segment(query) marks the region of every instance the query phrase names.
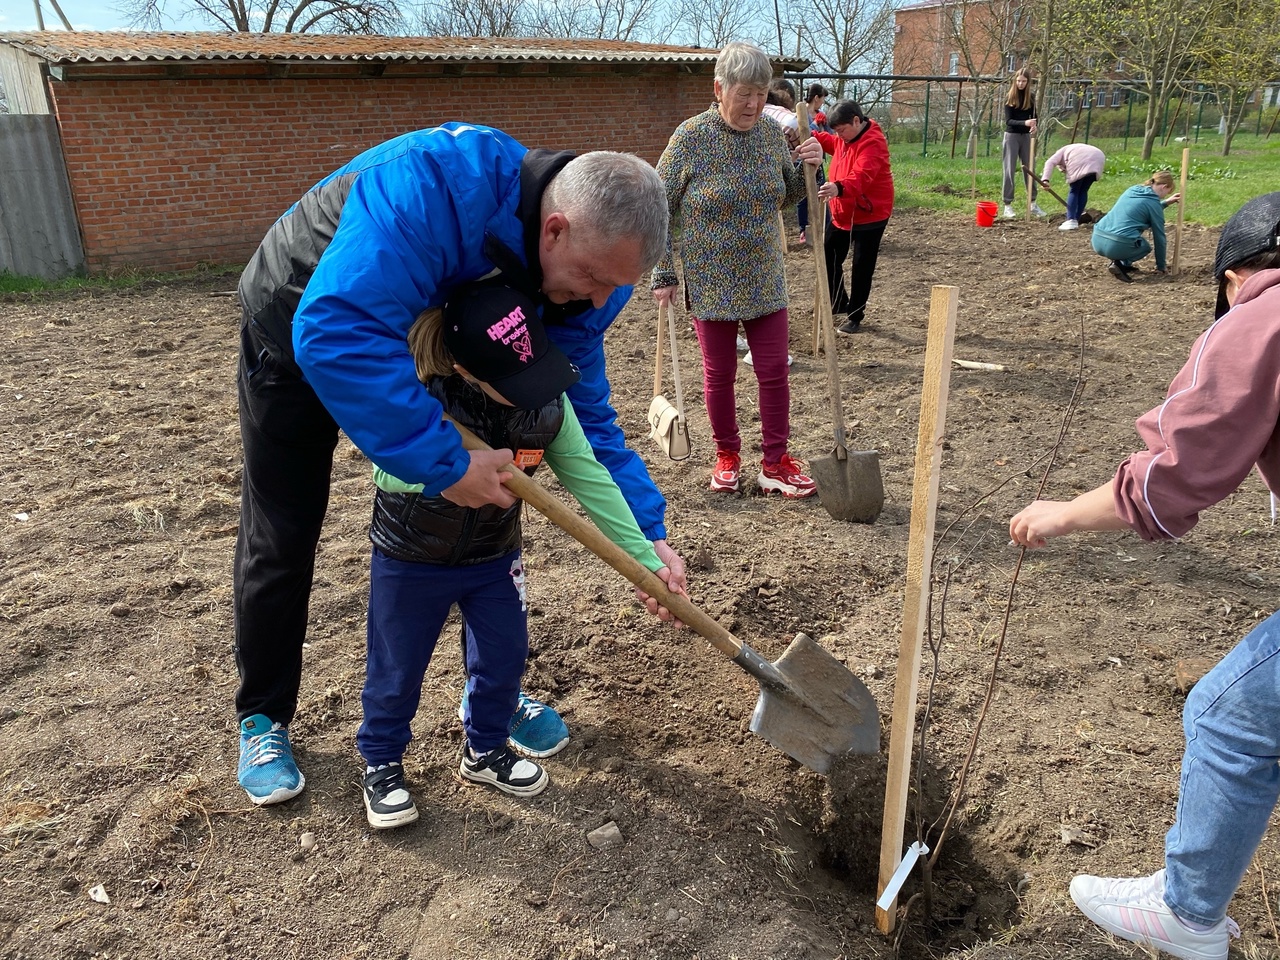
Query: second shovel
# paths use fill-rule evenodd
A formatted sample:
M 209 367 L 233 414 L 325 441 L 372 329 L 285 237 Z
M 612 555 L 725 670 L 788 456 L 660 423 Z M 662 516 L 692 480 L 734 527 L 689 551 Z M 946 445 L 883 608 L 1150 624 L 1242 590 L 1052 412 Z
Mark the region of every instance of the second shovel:
M 810 471 L 816 483 L 819 500 L 834 519 L 873 524 L 883 508 L 884 494 L 878 451 L 849 451 L 846 439 L 836 341 L 824 250 L 825 210 L 817 191 L 815 168 L 806 162 L 804 169 L 813 240 L 815 267 L 815 312 L 823 333 L 835 442 L 835 448 L 829 457 L 810 460 Z M 808 129 L 807 109 L 802 103 L 797 109 L 802 129 Z

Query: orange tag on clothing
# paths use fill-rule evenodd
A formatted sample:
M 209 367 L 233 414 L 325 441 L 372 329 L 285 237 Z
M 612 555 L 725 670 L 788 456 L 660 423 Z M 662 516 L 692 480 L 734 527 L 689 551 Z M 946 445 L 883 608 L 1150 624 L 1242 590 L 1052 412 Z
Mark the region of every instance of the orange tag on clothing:
M 522 469 L 526 469 L 537 466 L 542 462 L 544 451 L 541 449 L 532 450 L 522 449 L 516 451 L 513 461 L 516 466 Z

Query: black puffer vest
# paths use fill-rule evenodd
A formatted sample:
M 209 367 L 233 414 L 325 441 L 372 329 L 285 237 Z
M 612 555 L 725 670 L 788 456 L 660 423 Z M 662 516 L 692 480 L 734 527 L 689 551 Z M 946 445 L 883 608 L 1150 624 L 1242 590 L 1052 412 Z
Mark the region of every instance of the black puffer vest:
M 464 508 L 438 495 L 377 491 L 369 538 L 380 551 L 397 560 L 444 565 L 471 565 L 499 559 L 518 548 L 521 542 L 521 501 L 506 509 L 490 504 L 477 508 Z M 564 414 L 561 397 L 537 410 L 522 410 L 498 404 L 457 375 L 431 378 L 426 387 L 449 414 L 496 449 L 543 451 L 556 438 L 563 424 Z M 537 466 L 526 468 L 526 473 L 532 474 Z

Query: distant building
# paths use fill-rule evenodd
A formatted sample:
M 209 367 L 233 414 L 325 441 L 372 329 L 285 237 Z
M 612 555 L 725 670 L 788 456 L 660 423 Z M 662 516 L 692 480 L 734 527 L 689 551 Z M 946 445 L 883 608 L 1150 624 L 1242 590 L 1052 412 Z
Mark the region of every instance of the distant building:
M 1020 0 L 922 0 L 898 8 L 895 12 L 894 73 L 900 75 L 951 77 L 1010 76 L 1028 60 L 1032 38 L 1030 11 Z M 900 81 L 895 84 L 891 121 L 900 124 L 919 123 L 924 111 L 925 83 L 917 81 Z M 959 84 L 933 84 L 929 93 L 943 101 L 929 104 L 932 111 L 953 111 Z
M 0 269 L 43 276 L 84 268 L 96 272 L 131 267 L 166 270 L 246 261 L 270 224 L 316 181 L 372 145 L 400 134 L 454 120 L 497 126 L 531 147 L 625 150 L 655 163 L 677 124 L 710 104 L 716 50 L 601 40 L 398 37 L 317 34 L 28 32 L 0 34 L 0 85 L 6 91 L 10 115 L 0 117 Z M 776 72 L 807 68 L 803 59 L 774 58 Z M 55 251 L 35 249 L 49 237 L 58 237 Z

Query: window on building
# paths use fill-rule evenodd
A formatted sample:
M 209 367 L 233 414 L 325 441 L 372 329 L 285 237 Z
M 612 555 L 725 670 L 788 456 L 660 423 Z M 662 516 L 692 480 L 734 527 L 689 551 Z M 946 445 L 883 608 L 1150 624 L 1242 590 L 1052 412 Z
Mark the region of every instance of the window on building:
M 1121 58 L 1122 59 L 1117 59 L 1114 70 L 1115 73 L 1120 74 L 1125 73 L 1125 61 Z
M 963 35 L 964 13 L 964 9 L 963 5 L 958 4 L 953 8 L 952 15 L 952 22 L 955 33 L 958 35 Z
M 1016 55 L 1012 53 L 1007 55 L 1005 68 L 1007 73 L 1014 73 L 1016 70 Z
M 1074 108 L 1076 101 L 1076 94 L 1074 90 L 1068 90 L 1064 97 L 1064 106 L 1067 108 Z
M 951 75 L 957 75 L 959 71 L 960 54 L 957 52 L 951 52 L 949 59 L 949 64 L 948 73 Z
M 1120 106 L 1124 101 L 1124 90 L 1118 87 L 1112 90 L 1112 106 Z

